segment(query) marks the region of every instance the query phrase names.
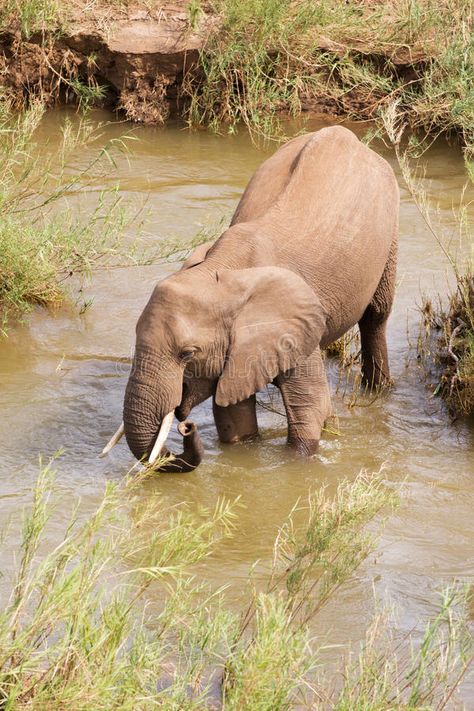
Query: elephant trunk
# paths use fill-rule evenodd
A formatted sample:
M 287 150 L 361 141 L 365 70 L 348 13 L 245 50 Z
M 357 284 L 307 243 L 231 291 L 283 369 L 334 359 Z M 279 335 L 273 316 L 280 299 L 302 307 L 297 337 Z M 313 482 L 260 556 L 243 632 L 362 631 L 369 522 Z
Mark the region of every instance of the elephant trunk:
M 126 387 L 123 411 L 124 432 L 128 446 L 136 458 L 140 460 L 147 459 L 152 453 L 157 436 L 169 413 L 173 412 L 182 399 L 182 370 L 159 359 L 157 355 L 150 347 L 137 347 L 131 373 Z
M 179 422 L 178 429 L 183 438 L 183 450 L 181 454 L 175 455 L 172 460 L 159 467 L 160 471 L 181 473 L 192 471 L 201 463 L 204 453 L 203 446 L 196 425 L 189 421 Z M 159 455 L 158 451 L 154 453 L 157 436 L 161 428 L 159 423 L 145 430 L 141 429 L 131 428 L 127 425 L 127 420 L 124 412 L 124 429 L 127 442 L 132 452 L 137 459 L 142 460 L 150 459 L 151 463 Z
M 128 446 L 138 460 L 149 460 L 152 465 L 163 447 L 174 417 L 174 410 L 180 404 L 183 394 L 182 373 L 157 368 L 154 360 L 145 352 L 136 354 L 133 369 L 127 384 L 124 402 L 123 417 L 124 432 Z M 161 467 L 161 471 L 180 472 L 191 471 L 199 465 L 203 457 L 203 449 L 196 425 L 188 421 L 179 423 L 178 429 L 183 438 L 183 452 Z
M 158 433 L 160 429 L 160 419 L 151 408 L 146 406 L 144 402 L 132 392 L 128 392 L 128 386 L 124 406 L 123 417 L 125 438 L 130 449 L 134 456 L 139 460 L 146 459 L 151 453 Z
M 159 468 L 160 471 L 169 472 L 182 473 L 192 471 L 201 463 L 204 453 L 203 447 L 195 424 L 189 421 L 179 422 L 178 430 L 183 437 L 183 452 L 175 456 L 173 460 L 165 464 Z

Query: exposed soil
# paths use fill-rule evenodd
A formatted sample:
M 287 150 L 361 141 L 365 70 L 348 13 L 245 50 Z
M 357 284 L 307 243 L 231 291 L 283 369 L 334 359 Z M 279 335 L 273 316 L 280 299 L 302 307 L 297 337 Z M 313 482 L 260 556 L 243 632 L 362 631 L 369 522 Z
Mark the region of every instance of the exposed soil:
M 219 19 L 209 13 L 200 13 L 192 28 L 188 9 L 189 1 L 158 4 L 151 10 L 139 7 L 94 6 L 92 11 L 79 4 L 67 24 L 57 32 L 35 33 L 26 40 L 22 39 L 19 27 L 0 32 L 0 83 L 18 106 L 38 94 L 46 104 L 77 101 L 76 81 L 91 87 L 103 86 L 106 90 L 103 101 L 110 107 L 122 111 L 128 119 L 149 124 L 160 123 L 183 108 L 185 83 L 200 84 L 200 53 L 210 35 L 219 30 Z M 370 118 L 374 97 L 356 89 L 348 92 L 339 103 L 327 96 L 301 94 L 302 110 L 333 115 L 356 114 L 363 118 Z M 421 68 L 425 59 L 421 53 L 404 46 L 389 56 L 375 56 L 364 46 L 354 46 L 352 50 L 382 63 L 389 58 L 394 71 L 410 80 Z M 321 51 L 342 55 L 348 48 L 321 35 L 316 42 Z
M 114 10 L 114 19 L 110 20 L 105 9 L 101 11 L 95 10 L 93 18 L 74 18 L 65 31 L 33 34 L 28 40 L 22 39 L 19 30 L 14 29 L 0 34 L 0 82 L 18 105 L 23 104 L 25 98 L 40 94 L 46 103 L 75 100 L 74 81 L 78 79 L 90 85 L 107 85 L 107 102 L 118 109 L 123 109 L 130 119 L 147 123 L 161 122 L 168 117 L 170 106 L 176 104 L 184 77 L 198 65 L 200 51 L 214 19 L 203 16 L 196 31 L 191 30 L 186 12 L 178 5 L 164 5 L 152 15 L 147 10 L 139 9 L 118 13 Z

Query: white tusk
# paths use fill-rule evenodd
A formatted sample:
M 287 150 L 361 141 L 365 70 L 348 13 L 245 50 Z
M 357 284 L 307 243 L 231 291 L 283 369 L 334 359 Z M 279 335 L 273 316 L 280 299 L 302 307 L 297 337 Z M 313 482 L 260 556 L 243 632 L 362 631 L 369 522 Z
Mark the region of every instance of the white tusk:
M 148 459 L 149 463 L 153 464 L 159 455 L 166 441 L 174 419 L 174 411 L 172 411 L 166 415 L 163 420 L 154 445 L 151 453 Z
M 106 455 L 119 441 L 122 437 L 124 433 L 124 423 L 122 422 L 120 426 L 108 443 L 104 448 L 99 456 L 102 457 Z

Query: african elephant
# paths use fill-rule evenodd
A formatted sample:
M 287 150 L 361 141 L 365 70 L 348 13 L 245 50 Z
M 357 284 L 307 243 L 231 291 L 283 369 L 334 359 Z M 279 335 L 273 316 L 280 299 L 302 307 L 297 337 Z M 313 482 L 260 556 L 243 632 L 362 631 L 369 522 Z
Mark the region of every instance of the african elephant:
M 254 173 L 239 203 L 231 224 L 214 244 L 200 246 L 178 272 L 158 283 L 137 323 L 134 363 L 125 392 L 123 425 L 128 445 L 135 456 L 153 461 L 165 442 L 175 414 L 185 441 L 185 452 L 170 466 L 179 471 L 192 470 L 201 460 L 202 450 L 195 426 L 184 422 L 193 407 L 212 396 L 214 417 L 220 441 L 232 444 L 258 435 L 254 394 L 271 382 L 280 389 L 288 420 L 288 444 L 306 456 L 317 451 L 322 426 L 330 411 L 330 399 L 321 350 L 357 323 L 360 328 L 363 378 L 371 387 L 390 379 L 385 330 L 394 294 L 398 229 L 399 190 L 392 170 L 386 161 L 362 143 L 348 129 L 337 126 L 300 136 L 286 143 Z

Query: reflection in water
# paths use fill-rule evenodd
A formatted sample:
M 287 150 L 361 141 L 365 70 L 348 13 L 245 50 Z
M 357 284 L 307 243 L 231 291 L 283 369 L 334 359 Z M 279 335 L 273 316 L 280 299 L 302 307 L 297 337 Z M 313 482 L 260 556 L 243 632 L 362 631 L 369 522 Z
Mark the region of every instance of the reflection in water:
M 201 571 L 215 586 L 230 582 L 229 600 L 240 606 L 250 565 L 257 559 L 268 561 L 276 532 L 298 497 L 305 497 L 310 487 L 333 486 L 342 477 L 353 478 L 362 467 L 374 472 L 383 466 L 387 482 L 405 482 L 403 505 L 388 519 L 378 549 L 318 619 L 318 630 L 329 634 L 333 644 L 362 636 L 370 611 L 367 604 L 373 584 L 380 595 L 388 594 L 398 607 L 397 630 L 405 633 L 434 611 L 438 601 L 436 592 L 454 577 L 469 577 L 474 573 L 474 429 L 471 423 L 451 425 L 437 400 L 431 399 L 406 338 L 416 339 L 420 294 L 446 292 L 450 272 L 439 248 L 422 221 L 410 195 L 401 186 L 401 240 L 396 303 L 389 325 L 389 345 L 395 390 L 367 407 L 347 408 L 340 394 L 333 396 L 340 434 L 326 434 L 318 457 L 302 463 L 285 448 L 285 421 L 278 415 L 260 407 L 261 441 L 231 447 L 218 444 L 209 401 L 194 410 L 206 452 L 204 463 L 194 472 L 183 475 L 164 475 L 144 487 L 158 487 L 170 503 L 186 500 L 194 506 L 214 506 L 217 497 L 243 497 L 238 535 L 225 541 Z M 38 470 L 38 454 L 48 455 L 64 447 L 66 451 L 59 464 L 61 489 L 82 498 L 84 510 L 90 509 L 102 494 L 105 478 L 120 478 L 134 460 L 123 442 L 105 460 L 96 457 L 121 420 L 122 399 L 129 367 L 126 361 L 133 347 L 135 323 L 156 282 L 176 267 L 164 265 L 112 270 L 97 274 L 83 297 L 94 298 L 93 307 L 80 316 L 66 309 L 55 314 L 35 313 L 30 324 L 17 327 L 0 347 L 0 411 L 2 416 L 0 506 L 0 520 L 4 521 L 26 503 Z M 247 135 L 219 137 L 206 133 L 190 133 L 173 126 L 163 129 L 139 128 L 128 159 L 119 159 L 119 176 L 123 197 L 133 208 L 146 203 L 146 239 L 149 244 L 164 237 L 192 237 L 198 229 L 232 212 L 250 176 L 267 154 L 254 148 Z M 452 205 L 458 201 L 465 177 L 460 152 L 439 141 L 429 152 L 425 184 L 446 224 L 453 223 Z M 61 112 L 52 112 L 45 118 L 40 139 L 49 138 L 52 150 Z M 0 570 L 9 571 L 12 550 L 5 545 L 0 552 Z M 59 512 L 48 532 L 52 543 L 60 533 L 63 521 Z M 106 137 L 119 136 L 125 128 L 120 124 L 107 127 Z M 328 364 L 333 393 L 338 379 L 335 367 Z M 376 147 L 394 164 L 393 156 L 382 144 Z M 16 516 L 11 523 L 13 539 L 20 527 Z M 0 584 L 0 593 L 8 587 L 8 574 Z M 130 240 L 136 237 L 133 225 L 129 227 Z M 309 122 L 308 131 L 323 124 Z M 474 688 L 465 692 L 474 700 Z M 178 437 L 171 446 L 178 450 Z M 110 186 L 118 177 L 110 175 Z

